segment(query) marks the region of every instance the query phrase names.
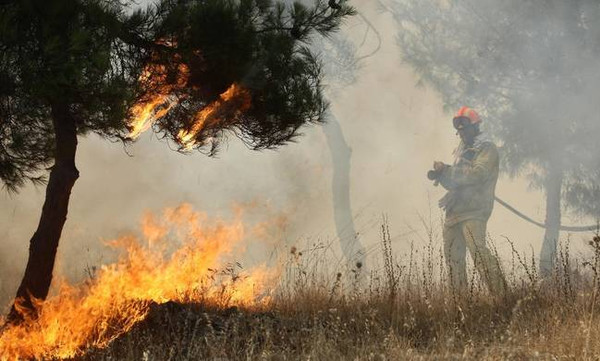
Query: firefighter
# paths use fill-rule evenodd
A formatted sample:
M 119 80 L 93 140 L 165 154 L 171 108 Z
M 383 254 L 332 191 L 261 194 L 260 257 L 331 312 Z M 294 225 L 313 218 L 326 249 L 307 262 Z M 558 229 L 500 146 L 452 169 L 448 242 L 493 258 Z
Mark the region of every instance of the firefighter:
M 448 192 L 440 201 L 439 206 L 445 210 L 445 220 L 443 233 L 444 251 L 452 287 L 459 290 L 467 287 L 466 260 L 466 249 L 468 249 L 481 278 L 485 281 L 491 292 L 500 295 L 506 290 L 506 284 L 498 260 L 486 245 L 486 224 L 493 210 L 495 188 L 499 172 L 499 156 L 495 144 L 486 138 L 480 130 L 481 118 L 472 108 L 462 106 L 453 119 L 453 124 L 460 138 L 460 145 L 455 151 L 454 164 L 450 165 L 435 161 L 429 176 L 444 187 Z

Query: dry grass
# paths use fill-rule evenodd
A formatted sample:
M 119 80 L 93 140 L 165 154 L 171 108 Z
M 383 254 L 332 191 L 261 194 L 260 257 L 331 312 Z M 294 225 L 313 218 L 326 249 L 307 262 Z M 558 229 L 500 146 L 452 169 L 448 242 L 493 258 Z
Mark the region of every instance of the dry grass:
M 471 272 L 470 289 L 459 293 L 447 286 L 446 273 L 437 241 L 430 232 L 429 243 L 418 249 L 413 249 L 407 259 L 396 259 L 385 223 L 382 229 L 382 243 L 383 265 L 380 271 L 372 271 L 365 277 L 358 277 L 360 269 L 325 277 L 319 270 L 326 262 L 310 254 L 300 255 L 294 248 L 288 262 L 283 285 L 268 306 L 260 310 L 244 310 L 232 308 L 218 308 L 200 304 L 180 305 L 174 304 L 156 305 L 147 319 L 126 336 L 115 341 L 108 349 L 90 351 L 82 360 L 593 360 L 600 359 L 600 328 L 597 297 L 600 260 L 600 237 L 590 242 L 588 260 L 575 260 L 570 257 L 568 243 L 561 246 L 553 276 L 545 281 L 538 277 L 534 260 L 513 250 L 512 266 L 504 271 L 511 288 L 505 295 L 490 295 L 481 283 L 477 275 Z

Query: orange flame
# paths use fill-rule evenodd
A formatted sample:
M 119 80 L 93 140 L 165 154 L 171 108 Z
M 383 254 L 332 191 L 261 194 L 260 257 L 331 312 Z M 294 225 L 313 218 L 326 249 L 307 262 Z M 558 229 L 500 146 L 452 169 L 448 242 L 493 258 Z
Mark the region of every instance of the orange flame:
M 170 109 L 178 103 L 179 99 L 173 94 L 176 90 L 181 89 L 186 86 L 189 76 L 189 68 L 184 64 L 178 64 L 176 84 L 171 84 L 167 83 L 167 70 L 164 65 L 150 64 L 145 67 L 140 77 L 139 81 L 146 86 L 155 90 L 153 94 L 149 98 L 134 105 L 131 110 L 132 117 L 129 121 L 130 131 L 129 138 L 135 139 L 142 133 L 150 128 L 154 122 L 166 115 Z
M 44 303 L 38 318 L 7 329 L 0 335 L 0 360 L 7 361 L 36 358 L 68 358 L 83 354 L 87 348 L 104 347 L 146 317 L 151 303 L 180 302 L 207 302 L 221 306 L 261 307 L 269 302 L 269 288 L 277 282 L 278 271 L 262 267 L 234 276 L 221 274 L 214 270 L 226 268 L 227 258 L 240 245 L 244 235 L 244 228 L 241 222 L 241 212 L 237 213 L 235 221 L 230 224 L 220 221 L 210 225 L 206 215 L 192 210 L 190 205 L 185 204 L 173 209 L 165 209 L 162 221 L 150 214 L 143 217 L 142 228 L 145 245 L 136 237 L 131 235 L 109 242 L 113 246 L 124 247 L 127 251 L 117 263 L 102 267 L 92 282 L 79 286 L 61 285 L 56 296 L 50 298 Z M 183 244 L 167 258 L 167 240 L 180 239 Z
M 250 107 L 251 102 L 250 93 L 237 83 L 233 83 L 226 91 L 221 94 L 219 99 L 205 107 L 195 115 L 193 123 L 189 130 L 180 130 L 178 134 L 178 139 L 185 149 L 191 149 L 196 143 L 194 139 L 197 135 L 207 124 L 219 122 L 227 111 L 229 116 L 236 116 Z
M 151 89 L 155 89 L 153 94 L 133 106 L 131 110 L 132 117 L 129 121 L 130 132 L 128 137 L 135 140 L 139 135 L 147 130 L 158 120 L 165 116 L 181 100 L 173 93 L 186 87 L 189 77 L 189 68 L 184 64 L 178 65 L 177 80 L 175 84 L 167 84 L 167 71 L 164 65 L 150 64 L 143 71 L 139 81 Z M 195 138 L 206 125 L 216 123 L 227 117 L 235 117 L 250 107 L 251 97 L 249 91 L 234 82 L 226 91 L 221 94 L 219 99 L 206 106 L 195 115 L 191 127 L 186 130 L 180 130 L 177 137 L 184 149 L 189 150 L 196 144 Z

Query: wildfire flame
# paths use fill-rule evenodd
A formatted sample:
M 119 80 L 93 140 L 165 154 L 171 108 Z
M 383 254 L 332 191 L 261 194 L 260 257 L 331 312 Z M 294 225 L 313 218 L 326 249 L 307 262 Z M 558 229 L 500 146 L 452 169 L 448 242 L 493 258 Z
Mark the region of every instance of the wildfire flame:
M 224 115 L 236 116 L 250 107 L 250 96 L 249 92 L 238 84 L 234 83 L 226 91 L 221 94 L 219 99 L 205 107 L 195 115 L 193 123 L 189 130 L 180 130 L 178 134 L 178 138 L 181 144 L 183 144 L 185 149 L 191 149 L 195 144 L 195 136 L 203 129 L 205 125 L 220 121 Z
M 150 64 L 145 67 L 138 81 L 154 91 L 148 98 L 134 105 L 131 110 L 132 117 L 129 122 L 130 130 L 129 138 L 135 139 L 142 133 L 150 128 L 154 122 L 163 117 L 167 114 L 169 110 L 179 102 L 178 97 L 173 94 L 176 90 L 181 89 L 186 86 L 189 76 L 189 68 L 184 64 L 179 64 L 177 71 L 177 79 L 174 85 L 167 82 L 167 70 L 164 65 Z
M 163 117 L 186 96 L 174 95 L 188 85 L 189 73 L 189 68 L 183 63 L 178 66 L 176 84 L 168 84 L 167 79 L 167 70 L 164 65 L 150 64 L 146 66 L 140 77 L 139 81 L 153 91 L 150 95 L 132 107 L 129 123 L 130 132 L 128 138 L 135 139 L 142 133 L 149 129 L 155 122 Z M 202 108 L 194 117 L 190 127 L 179 131 L 177 138 L 184 149 L 190 150 L 196 143 L 195 138 L 206 125 L 218 123 L 227 117 L 234 118 L 251 106 L 251 97 L 249 91 L 234 82 L 227 90 L 220 95 L 219 99 Z
M 143 242 L 132 234 L 110 242 L 112 246 L 125 248 L 126 252 L 117 263 L 103 266 L 93 280 L 84 285 L 74 286 L 63 283 L 55 296 L 45 301 L 38 318 L 7 329 L 0 335 L 0 360 L 6 361 L 48 358 L 55 359 L 68 358 L 80 355 L 91 347 L 104 347 L 146 317 L 151 303 L 180 302 L 206 302 L 220 306 L 259 307 L 268 303 L 270 287 L 276 283 L 279 272 L 261 267 L 239 274 L 220 274 L 216 270 L 227 267 L 227 257 L 240 245 L 245 235 L 240 211 L 230 225 L 220 220 L 211 225 L 205 214 L 194 211 L 190 205 L 185 204 L 176 208 L 165 210 L 161 220 L 149 213 L 142 220 Z M 167 258 L 167 244 L 173 239 L 180 239 L 183 245 Z

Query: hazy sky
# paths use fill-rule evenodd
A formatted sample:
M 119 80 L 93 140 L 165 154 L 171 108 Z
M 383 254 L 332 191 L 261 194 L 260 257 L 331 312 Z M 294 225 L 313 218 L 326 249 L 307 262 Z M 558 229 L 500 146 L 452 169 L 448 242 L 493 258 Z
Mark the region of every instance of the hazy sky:
M 149 133 L 143 134 L 138 142 L 125 152 L 121 144 L 107 142 L 93 136 L 80 140 L 77 163 L 81 175 L 73 190 L 68 218 L 59 249 L 59 269 L 72 278 L 82 277 L 86 265 L 97 265 L 111 259 L 100 241 L 137 228 L 139 218 L 145 210 L 156 210 L 186 202 L 213 215 L 220 214 L 226 217 L 232 203 L 255 201 L 269 205 L 269 212 L 252 215 L 258 219 L 282 213 L 287 216 L 287 226 L 280 243 L 304 245 L 311 242 L 329 242 L 335 238 L 331 197 L 331 161 L 324 134 L 319 126 L 306 127 L 296 144 L 289 144 L 276 151 L 252 152 L 233 137 L 217 158 L 208 158 L 198 153 L 183 155 L 170 150 L 168 145 Z M 341 90 L 332 102 L 332 110 L 340 121 L 347 141 L 352 148 L 351 195 L 357 230 L 367 247 L 378 249 L 371 257 L 378 257 L 379 230 L 382 214 L 388 214 L 394 248 L 401 254 L 411 242 L 424 242 L 424 231 L 420 218 L 432 215 L 436 233 L 441 231 L 441 215 L 436 202 L 445 192 L 433 186 L 424 176 L 434 160 L 452 161 L 451 153 L 458 141 L 451 123 L 452 114 L 444 113 L 439 97 L 430 89 L 415 86 L 418 80 L 409 67 L 401 62 L 399 49 L 394 41 L 395 27 L 390 15 L 378 11 L 374 1 L 360 1 L 353 4 L 377 26 L 383 38 L 382 48 L 376 55 L 364 62 L 356 83 Z M 45 188 L 28 186 L 15 196 L 0 191 L 0 289 L 3 293 L 2 301 L 14 293 L 25 266 L 29 239 L 37 225 Z M 506 254 L 510 248 L 501 236 L 508 236 L 521 250 L 540 252 L 543 230 L 527 224 L 496 204 L 489 226 L 489 233 L 495 239 L 502 254 Z M 528 190 L 526 181 L 500 178 L 496 194 L 541 222 L 544 217 L 544 200 L 541 192 Z M 344 29 L 355 42 L 360 42 L 366 26 L 357 18 L 348 22 Z M 376 45 L 372 32 L 360 52 L 367 53 Z M 568 224 L 584 222 L 565 217 L 563 223 Z M 576 245 L 583 243 L 577 238 L 573 238 Z

